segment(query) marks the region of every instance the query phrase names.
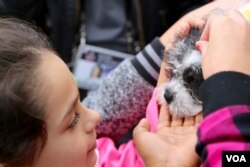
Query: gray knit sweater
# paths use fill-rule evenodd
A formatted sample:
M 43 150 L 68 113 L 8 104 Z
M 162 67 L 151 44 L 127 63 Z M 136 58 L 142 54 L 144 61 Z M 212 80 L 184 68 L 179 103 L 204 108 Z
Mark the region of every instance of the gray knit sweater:
M 115 141 L 123 135 L 132 127 L 136 125 L 141 118 L 145 116 L 146 107 L 149 101 L 154 88 L 156 85 L 158 77 L 164 49 L 158 38 L 156 38 L 149 44 L 139 53 L 132 59 L 126 60 L 117 66 L 103 81 L 100 87 L 96 90 L 88 93 L 87 97 L 85 98 L 83 102 L 87 107 L 96 111 L 100 113 L 101 117 L 101 122 L 96 130 L 98 137 L 102 137 L 106 136 L 111 138 Z

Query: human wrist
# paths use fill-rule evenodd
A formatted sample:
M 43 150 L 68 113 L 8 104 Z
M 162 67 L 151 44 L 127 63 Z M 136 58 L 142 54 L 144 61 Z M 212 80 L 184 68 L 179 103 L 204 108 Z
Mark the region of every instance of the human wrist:
M 155 162 L 151 162 L 145 163 L 145 166 L 148 167 L 193 167 L 193 166 L 181 164 L 180 163 L 176 163 L 166 162 L 167 161 L 163 162 L 159 162 L 153 161 Z
M 242 73 L 230 71 L 226 71 L 228 72 L 222 72 L 215 74 L 211 76 L 203 82 L 200 88 L 200 92 L 201 98 L 203 102 L 203 113 L 204 117 L 217 110 L 224 107 L 229 106 L 235 105 L 242 104 L 250 105 L 250 101 L 249 96 L 250 92 L 249 88 L 250 82 L 250 76 Z
M 154 161 L 150 161 L 152 162 L 146 162 L 145 165 L 147 167 L 178 167 L 176 166 L 168 166 L 170 165 L 166 162 Z
M 169 36 L 169 32 L 165 32 L 162 36 L 161 35 L 159 39 L 162 44 L 166 49 L 166 50 L 170 48 L 171 48 L 172 42 L 170 40 Z
M 165 158 L 164 154 L 160 154 L 157 156 L 151 156 L 155 158 L 145 158 L 145 157 L 143 158 L 145 166 L 146 167 L 196 167 L 200 166 L 200 164 L 198 161 L 196 165 L 196 163 L 186 164 L 185 163 L 180 161 L 176 161 L 175 159 L 169 159 L 169 156 L 166 160 L 166 156 Z

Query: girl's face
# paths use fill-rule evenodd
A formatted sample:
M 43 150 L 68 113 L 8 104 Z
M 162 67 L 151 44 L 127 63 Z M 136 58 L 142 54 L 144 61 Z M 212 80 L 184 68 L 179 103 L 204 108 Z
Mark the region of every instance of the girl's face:
M 35 161 L 34 167 L 93 167 L 97 160 L 95 152 L 96 144 L 96 137 L 95 128 L 100 120 L 99 114 L 96 112 L 86 108 L 80 102 L 78 89 L 72 75 L 63 61 L 52 53 L 46 52 L 41 68 L 41 79 L 44 80 L 43 84 L 45 90 L 42 94 L 42 97 L 45 101 L 45 118 L 47 134 L 47 141 L 41 153 Z

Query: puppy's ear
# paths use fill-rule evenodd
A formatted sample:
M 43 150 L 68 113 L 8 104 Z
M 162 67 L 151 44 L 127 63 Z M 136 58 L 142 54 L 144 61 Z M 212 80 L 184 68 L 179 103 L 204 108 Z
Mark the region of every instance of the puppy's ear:
M 192 29 L 191 30 L 187 38 L 185 38 L 185 44 L 194 50 L 196 50 L 195 44 L 198 40 L 199 41 L 202 31 L 203 30 L 199 29 L 194 28 Z
M 172 50 L 167 50 L 166 52 L 165 50 L 164 57 L 164 61 L 166 61 L 168 65 L 168 67 L 166 67 L 166 70 L 169 70 L 177 68 L 176 67 L 176 65 L 178 61 L 176 57 L 173 53 Z

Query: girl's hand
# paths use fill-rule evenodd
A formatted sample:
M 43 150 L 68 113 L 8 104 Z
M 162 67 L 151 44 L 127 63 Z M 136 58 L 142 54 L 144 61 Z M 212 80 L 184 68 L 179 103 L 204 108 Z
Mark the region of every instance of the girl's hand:
M 145 119 L 141 120 L 141 121 L 134 130 L 133 135 L 134 140 L 136 147 L 144 162 L 147 167 L 194 167 L 200 165 L 200 160 L 198 156 L 195 151 L 195 146 L 197 139 L 196 135 L 197 131 L 197 127 L 203 116 L 199 115 L 192 117 L 183 119 L 179 119 L 171 118 L 164 105 L 165 110 L 161 111 L 159 117 L 159 122 L 157 128 L 157 132 L 155 133 L 150 132 L 150 126 L 149 122 Z

